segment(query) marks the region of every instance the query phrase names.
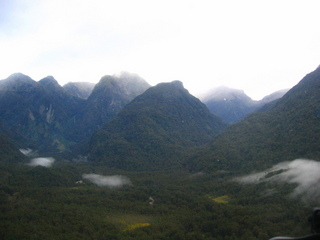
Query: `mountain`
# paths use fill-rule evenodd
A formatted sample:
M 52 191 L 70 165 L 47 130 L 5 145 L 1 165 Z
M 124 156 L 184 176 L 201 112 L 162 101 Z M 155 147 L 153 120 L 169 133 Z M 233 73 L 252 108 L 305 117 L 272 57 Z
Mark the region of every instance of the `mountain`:
M 95 85 L 94 83 L 86 82 L 70 82 L 62 86 L 64 87 L 65 91 L 72 95 L 80 98 L 87 99 L 90 95 L 92 92 Z
M 47 77 L 37 82 L 33 80 L 29 77 L 20 73 L 10 75 L 7 79 L 0 81 L 0 118 L 5 123 L 0 126 L 5 126 L 2 130 L 10 135 L 15 143 L 20 147 L 28 147 L 37 149 L 41 151 L 64 151 L 69 143 L 65 138 L 66 122 L 71 116 L 75 114 L 84 102 L 84 100 L 70 95 L 63 89 L 53 77 Z
M 234 89 L 222 86 L 212 90 L 203 97 L 202 100 L 207 106 L 212 113 L 220 117 L 224 120 L 229 123 L 233 123 L 238 122 L 244 118 L 248 114 L 252 112 L 259 106 L 258 102 L 253 100 L 245 94 L 243 90 Z
M 257 101 L 253 100 L 245 94 L 243 90 L 235 89 L 224 86 L 220 86 L 211 90 L 202 97 L 201 99 L 207 106 L 212 113 L 218 116 L 227 122 L 232 124 L 238 122 L 243 119 L 249 114 L 253 112 L 265 104 L 272 101 L 282 97 L 287 90 L 281 90 L 267 96 L 261 100 Z
M 78 95 L 83 94 L 84 87 L 92 87 L 92 85 L 84 83 L 78 84 L 70 84 L 62 88 L 57 81 L 51 76 L 44 78 L 37 82 L 27 76 L 17 72 L 6 79 L 0 81 L 0 118 L 4 121 L 0 126 L 0 130 L 16 143 L 18 147 L 36 149 L 43 152 L 63 152 L 71 149 L 70 147 L 90 137 L 92 133 L 107 121 L 117 114 L 121 109 L 135 97 L 151 86 L 144 80 L 137 75 L 127 73 L 123 73 L 118 76 L 104 76 L 92 91 L 87 100 L 70 94 L 70 86 L 75 86 L 78 90 Z
M 89 160 L 93 162 L 99 162 L 111 167 L 133 170 L 152 170 L 178 166 L 190 149 L 201 146 L 211 141 L 215 136 L 226 128 L 227 124 L 219 118 L 210 113 L 206 106 L 199 100 L 191 95 L 183 86 L 180 81 L 176 81 L 169 83 L 162 83 L 150 88 L 123 108 L 121 112 L 96 132 L 93 137 L 90 143 Z
M 289 90 L 290 89 L 282 89 L 264 97 L 264 98 L 259 101 L 260 103 L 265 104 L 279 99 L 283 97 Z
M 151 86 L 143 79 L 137 75 L 124 72 L 119 75 L 107 75 L 101 78 L 101 80 L 95 86 L 82 109 L 71 119 L 70 126 L 70 138 L 75 141 L 80 142 L 85 140 L 90 137 L 93 133 L 107 121 L 114 117 L 122 108 L 137 96 L 141 94 Z
M 242 121 L 231 126 L 214 140 L 209 149 L 200 152 L 191 158 L 187 164 L 191 170 L 210 169 L 215 170 L 220 169 L 226 170 L 230 169 L 234 170 L 249 171 L 266 168 L 276 163 L 289 160 L 293 160 L 297 158 L 309 158 L 320 161 L 320 68 L 318 68 L 307 75 L 294 87 L 290 90 L 280 99 L 264 106 L 265 110 L 253 114 Z

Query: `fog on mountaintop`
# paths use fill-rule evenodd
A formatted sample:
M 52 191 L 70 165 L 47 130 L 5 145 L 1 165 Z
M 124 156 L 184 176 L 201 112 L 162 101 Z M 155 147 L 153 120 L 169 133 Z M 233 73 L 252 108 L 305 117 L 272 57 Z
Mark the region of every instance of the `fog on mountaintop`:
M 105 176 L 97 174 L 84 174 L 83 173 L 82 178 L 88 180 L 94 184 L 101 187 L 117 188 L 121 187 L 125 185 L 131 185 L 131 183 L 130 179 L 124 176 L 118 175 L 109 176 Z
M 248 184 L 256 184 L 262 182 L 290 183 L 297 184 L 291 196 L 300 198 L 306 202 L 312 201 L 320 197 L 320 190 L 318 186 L 320 179 L 320 162 L 312 160 L 304 159 L 298 159 L 288 162 L 282 162 L 263 172 L 256 173 L 237 178 L 235 180 L 241 183 Z

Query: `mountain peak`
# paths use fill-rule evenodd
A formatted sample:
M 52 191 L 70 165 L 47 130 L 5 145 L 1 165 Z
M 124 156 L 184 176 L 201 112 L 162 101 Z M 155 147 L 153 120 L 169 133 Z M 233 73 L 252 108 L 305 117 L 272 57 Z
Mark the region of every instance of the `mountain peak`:
M 148 83 L 136 74 L 123 73 L 119 75 L 109 75 L 103 76 L 100 80 L 94 87 L 84 106 L 76 115 L 76 127 L 72 131 L 72 135 L 80 141 L 88 137 L 107 121 L 114 117 L 121 109 L 136 97 L 141 94 L 151 86 Z M 77 131 L 80 127 L 83 131 Z
M 183 88 L 184 88 L 183 83 L 179 80 L 175 80 L 171 82 L 172 85 L 176 87 Z
M 207 106 L 212 113 L 220 117 L 229 123 L 234 123 L 239 121 L 245 117 L 245 116 L 251 112 L 257 107 L 258 107 L 257 102 L 253 100 L 245 94 L 243 90 L 235 89 L 224 86 L 220 86 L 209 91 L 201 98 L 202 100 Z
M 170 82 L 163 82 L 156 85 L 159 86 L 164 86 L 173 87 L 177 88 L 184 89 L 183 83 L 179 80 L 174 80 Z
M 228 125 L 220 119 L 212 114 L 211 114 L 204 104 L 198 99 L 193 96 L 185 89 L 180 81 L 172 81 L 174 82 L 162 83 L 148 89 L 143 93 L 128 104 L 111 120 L 98 130 L 91 141 L 90 160 L 97 162 L 105 162 L 107 166 L 120 168 L 141 170 L 146 169 L 159 169 L 163 167 L 176 166 L 185 153 L 185 147 L 197 147 L 209 142 Z
M 103 76 L 100 80 L 95 86 L 90 97 L 89 98 L 95 97 L 101 94 L 106 95 L 120 95 L 126 98 L 130 101 L 135 97 L 143 92 L 151 86 L 147 82 L 136 74 L 126 73 L 128 72 L 123 72 L 119 75 L 107 75 Z
M 16 73 L 14 73 L 10 75 L 7 79 L 10 80 L 18 80 L 31 79 L 30 77 L 22 73 L 18 72 Z
M 13 74 L 12 74 L 6 79 L 5 80 L 12 83 L 12 82 L 17 83 L 27 83 L 36 82 L 28 76 L 24 74 L 20 73 L 15 73 Z
M 225 100 L 223 101 L 230 100 L 239 99 L 247 101 L 252 101 L 252 99 L 246 95 L 244 91 L 239 89 L 236 89 L 225 86 L 220 86 L 215 88 L 214 88 L 207 92 L 201 99 L 206 102 L 212 100 L 216 100 L 214 101 L 221 100 Z
M 184 88 L 183 84 L 181 81 L 175 80 L 171 82 L 163 82 L 158 84 L 154 87 L 148 89 L 149 94 L 156 95 L 154 96 L 165 98 L 163 99 L 175 98 L 180 97 L 180 96 L 185 94 L 189 94 L 188 90 Z
M 39 83 L 40 83 L 48 87 L 50 86 L 53 87 L 61 87 L 56 79 L 52 76 L 48 76 L 44 78 L 39 81 Z
M 247 169 L 255 169 L 268 167 L 280 161 L 290 161 L 297 158 L 302 158 L 319 160 L 320 144 L 320 131 L 319 127 L 320 111 L 319 91 L 320 87 L 320 69 L 319 69 L 308 74 L 295 86 L 288 91 L 285 95 L 275 102 L 271 102 L 269 106 L 265 107 L 263 111 L 260 111 L 249 116 L 242 121 L 233 125 L 220 135 L 213 141 L 209 150 L 203 153 L 203 156 L 216 156 L 220 159 L 225 158 L 225 163 L 220 162 L 215 167 L 221 169 L 222 165 L 227 168 L 237 169 L 239 171 Z M 213 158 L 208 158 L 208 166 L 213 163 Z M 195 164 L 204 160 L 203 159 L 193 159 Z
M 112 76 L 118 79 L 121 79 L 122 81 L 127 80 L 131 81 L 134 80 L 137 82 L 145 82 L 145 80 L 137 74 L 135 73 L 131 73 L 126 71 L 122 71 L 120 74 L 116 74 Z
M 95 85 L 95 83 L 85 82 L 70 82 L 64 85 L 63 84 L 63 88 L 70 94 L 74 96 L 86 99 L 90 96 Z
M 0 87 L 3 89 L 20 89 L 24 91 L 26 91 L 30 90 L 30 88 L 36 87 L 38 83 L 32 79 L 28 76 L 21 73 L 16 73 L 12 74 L 6 79 L 0 81 Z

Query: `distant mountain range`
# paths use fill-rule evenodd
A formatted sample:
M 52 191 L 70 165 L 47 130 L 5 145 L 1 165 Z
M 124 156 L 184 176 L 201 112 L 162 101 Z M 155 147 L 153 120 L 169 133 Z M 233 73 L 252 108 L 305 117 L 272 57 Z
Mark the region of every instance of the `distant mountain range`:
M 199 170 L 203 169 L 222 170 L 250 171 L 269 167 L 273 164 L 298 158 L 308 158 L 320 161 L 320 67 L 314 71 L 308 74 L 294 87 L 287 92 L 284 96 L 275 102 L 271 102 L 263 107 L 257 112 L 249 116 L 243 120 L 231 126 L 218 136 L 214 140 L 209 148 L 193 156 L 188 163 L 190 168 Z
M 0 119 L 4 122 L 0 126 L 0 130 L 15 142 L 18 147 L 37 149 L 41 152 L 62 152 L 70 150 L 70 146 L 85 140 L 87 138 L 106 121 L 114 116 L 123 106 L 150 86 L 147 82 L 135 75 L 131 75 L 127 73 L 123 73 L 119 76 L 104 76 L 92 91 L 88 99 L 84 99 L 84 92 L 90 92 L 91 84 L 73 84 L 73 86 L 77 86 L 77 93 L 74 92 L 70 94 L 71 89 L 67 90 L 72 84 L 67 84 L 63 89 L 53 77 L 49 76 L 37 82 L 27 76 L 20 73 L 10 75 L 7 79 L 0 81 Z M 82 88 L 86 86 L 89 88 Z M 74 95 L 81 95 L 81 97 Z
M 96 85 L 80 83 L 68 84 L 61 87 L 53 77 L 49 76 L 37 82 L 18 72 L 0 82 L 0 160 L 25 161 L 25 158 L 17 148 L 30 148 L 48 156 L 59 153 L 62 160 L 69 160 L 79 154 L 85 154 L 90 163 L 128 170 L 142 171 L 186 168 L 192 171 L 251 171 L 255 169 L 263 169 L 281 161 L 292 160 L 296 158 L 311 158 L 319 161 L 320 145 L 320 68 L 304 77 L 293 89 L 274 93 L 259 101 L 252 101 L 243 91 L 222 87 L 210 92 L 202 101 L 189 94 L 180 81 L 159 84 L 153 87 L 137 75 L 126 73 L 104 76 Z
M 289 90 L 281 90 L 274 93 L 263 98 L 262 100 L 258 101 L 253 100 L 245 94 L 243 90 L 234 89 L 223 86 L 212 89 L 200 98 L 207 106 L 212 113 L 218 116 L 227 122 L 232 124 L 238 122 L 243 119 L 248 115 L 256 110 L 265 104 L 280 98 Z

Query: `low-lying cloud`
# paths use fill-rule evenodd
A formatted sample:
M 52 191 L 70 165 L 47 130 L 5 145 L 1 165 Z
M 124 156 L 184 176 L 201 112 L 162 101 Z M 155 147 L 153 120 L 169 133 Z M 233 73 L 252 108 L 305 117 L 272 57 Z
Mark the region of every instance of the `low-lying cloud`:
M 312 160 L 304 159 L 297 159 L 290 162 L 282 162 L 263 172 L 252 174 L 242 177 L 237 178 L 236 180 L 242 183 L 257 183 L 269 181 L 280 183 L 292 183 L 297 185 L 292 194 L 293 197 L 300 197 L 306 201 L 318 199 L 320 195 L 319 180 L 320 182 L 320 162 Z
M 26 156 L 31 156 L 35 153 L 32 149 L 28 148 L 24 149 L 19 149 L 21 153 L 22 153 Z
M 49 158 L 35 158 L 31 159 L 29 164 L 27 165 L 32 166 L 34 166 L 32 167 L 36 166 L 51 167 L 55 161 L 55 159 L 51 157 L 47 157 Z
M 113 188 L 117 188 L 121 187 L 125 185 L 130 185 L 132 184 L 129 178 L 120 175 L 106 176 L 101 175 L 97 174 L 84 174 L 83 173 L 82 178 L 88 180 L 98 186 L 105 187 Z

